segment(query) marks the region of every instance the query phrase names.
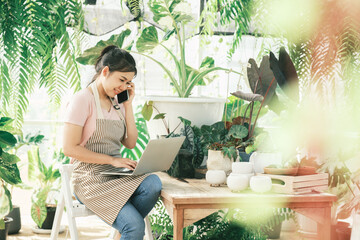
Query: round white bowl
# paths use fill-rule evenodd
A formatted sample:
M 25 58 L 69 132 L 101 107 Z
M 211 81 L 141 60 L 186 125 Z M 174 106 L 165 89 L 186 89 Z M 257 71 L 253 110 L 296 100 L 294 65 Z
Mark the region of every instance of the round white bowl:
M 252 191 L 262 193 L 267 192 L 271 190 L 272 186 L 271 178 L 267 176 L 252 176 L 250 179 L 250 187 Z
M 253 163 L 251 162 L 233 162 L 232 165 L 232 173 L 239 174 L 247 174 L 252 173 L 254 172 L 253 167 Z
M 226 179 L 226 175 L 224 170 L 208 170 L 206 173 L 206 181 L 212 186 L 219 186 L 221 184 L 225 183 Z
M 236 174 L 232 173 L 228 176 L 227 181 L 227 186 L 233 191 L 241 191 L 249 187 L 249 179 L 247 175 L 245 174 Z

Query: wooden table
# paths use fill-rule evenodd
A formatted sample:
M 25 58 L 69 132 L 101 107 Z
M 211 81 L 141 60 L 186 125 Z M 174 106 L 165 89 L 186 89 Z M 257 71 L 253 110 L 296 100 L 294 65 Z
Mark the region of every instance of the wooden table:
M 329 240 L 331 233 L 331 206 L 336 199 L 335 195 L 323 193 L 315 193 L 298 195 L 280 194 L 269 193 L 267 194 L 256 194 L 250 191 L 243 193 L 232 193 L 226 185 L 218 187 L 212 187 L 203 179 L 185 179 L 186 182 L 171 177 L 167 174 L 162 172 L 157 174 L 162 179 L 163 186 L 161 196 L 163 202 L 169 214 L 173 221 L 174 229 L 174 240 L 178 240 L 183 239 L 183 228 L 203 218 L 220 209 L 229 208 L 256 208 L 263 207 L 265 202 L 267 206 L 284 208 L 287 207 L 316 221 L 318 226 L 318 238 L 322 240 Z

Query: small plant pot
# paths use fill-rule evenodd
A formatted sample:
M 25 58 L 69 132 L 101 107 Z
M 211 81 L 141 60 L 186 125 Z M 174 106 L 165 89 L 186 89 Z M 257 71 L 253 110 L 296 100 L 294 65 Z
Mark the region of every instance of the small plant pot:
M 270 191 L 272 187 L 272 182 L 270 177 L 266 176 L 252 176 L 250 179 L 250 186 L 251 190 L 255 192 L 262 193 Z
M 225 171 L 221 170 L 208 170 L 206 174 L 206 181 L 211 184 L 209 185 L 215 187 L 222 185 L 221 184 L 225 183 L 226 179 L 226 176 Z
M 0 232 L 0 240 L 6 240 L 7 238 L 9 227 L 10 222 L 11 222 L 14 220 L 10 217 L 5 217 L 5 229 L 1 229 Z
M 253 173 L 253 163 L 247 162 L 233 162 L 232 165 L 232 173 L 239 174 L 248 174 Z
M 227 181 L 227 185 L 230 189 L 231 190 L 235 192 L 245 190 L 249 185 L 249 179 L 247 175 L 245 174 L 238 174 L 232 173 L 228 176 Z
M 222 153 L 222 151 L 218 150 L 208 150 L 207 169 L 212 170 L 223 170 L 227 173 L 231 170 L 232 162 L 229 158 Z
M 349 228 L 349 223 L 345 222 L 343 222 L 339 221 L 336 225 L 336 232 L 337 240 L 350 240 L 351 234 L 351 228 Z
M 13 210 L 6 216 L 13 219 L 14 220 L 9 223 L 9 228 L 8 232 L 9 236 L 11 234 L 15 234 L 19 232 L 21 228 L 21 222 L 20 207 L 18 206 L 13 205 Z
M 48 205 L 50 206 L 46 206 L 47 212 L 47 214 L 46 218 L 41 227 L 38 226 L 39 228 L 44 229 L 52 229 L 52 227 L 55 215 L 56 210 L 56 206 L 52 205 Z
M 283 175 L 296 176 L 297 174 L 298 168 L 271 168 L 265 167 L 264 169 L 264 173 L 269 174 L 279 175 Z

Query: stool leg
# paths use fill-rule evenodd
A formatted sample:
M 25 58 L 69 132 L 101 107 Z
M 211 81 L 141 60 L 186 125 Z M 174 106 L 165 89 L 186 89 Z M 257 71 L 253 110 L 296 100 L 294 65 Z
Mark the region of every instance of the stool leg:
M 56 211 L 52 228 L 51 235 L 50 239 L 52 240 L 56 240 L 58 236 L 60 229 L 60 227 L 62 216 L 64 209 L 64 197 L 62 193 L 60 196 L 60 201 L 58 202 Z
M 144 220 L 145 220 L 145 235 L 147 240 L 153 240 L 152 229 L 151 231 L 151 226 L 148 216 L 146 216 Z

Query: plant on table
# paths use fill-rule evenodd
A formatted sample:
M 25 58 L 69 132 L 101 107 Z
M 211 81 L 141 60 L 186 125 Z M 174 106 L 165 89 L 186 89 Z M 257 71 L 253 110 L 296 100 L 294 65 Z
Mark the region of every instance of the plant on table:
M 8 152 L 8 149 L 16 145 L 17 141 L 13 134 L 11 133 L 14 129 L 12 128 L 10 124 L 13 120 L 7 117 L 1 117 L 0 120 L 0 178 L 1 182 L 0 195 L 0 200 L 1 204 L 0 209 L 0 229 L 5 229 L 5 223 L 4 218 L 12 209 L 12 201 L 11 194 L 6 184 L 15 185 L 22 183 L 19 170 L 17 164 L 20 160 L 16 155 Z

